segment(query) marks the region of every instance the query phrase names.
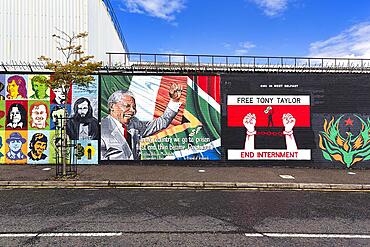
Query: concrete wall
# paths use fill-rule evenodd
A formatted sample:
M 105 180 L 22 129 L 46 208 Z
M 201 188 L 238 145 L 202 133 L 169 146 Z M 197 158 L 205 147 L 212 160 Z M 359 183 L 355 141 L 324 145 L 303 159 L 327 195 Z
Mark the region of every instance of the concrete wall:
M 281 73 L 229 73 L 220 75 L 110 74 L 101 74 L 92 87 L 87 89 L 73 87 L 69 104 L 71 122 L 68 133 L 69 139 L 77 145 L 70 153 L 81 164 L 105 164 L 112 162 L 118 164 L 135 164 L 139 162 L 159 164 L 167 163 L 182 165 L 193 164 L 202 165 L 261 166 L 292 166 L 326 168 L 370 168 L 370 76 L 365 74 Z M 46 126 L 42 128 L 32 125 L 32 104 L 44 100 L 50 113 L 55 106 L 53 100 L 55 93 L 51 89 L 46 99 L 37 99 L 30 80 L 36 75 L 20 75 L 27 83 L 27 96 L 11 99 L 8 93 L 12 75 L 3 73 L 0 77 L 1 85 L 5 86 L 0 92 L 0 134 L 2 138 L 2 147 L 0 151 L 3 155 L 9 152 L 10 148 L 7 140 L 17 138 L 24 141 L 22 148 L 24 155 L 32 151 L 31 142 L 33 136 L 39 133 L 43 134 L 50 140 L 55 140 L 56 124 L 48 117 Z M 7 117 L 13 103 L 21 104 L 26 111 L 26 124 L 19 129 L 13 129 Z M 22 161 L 7 159 L 3 156 L 1 162 L 6 164 L 19 163 L 41 164 L 55 162 L 51 158 L 42 161 L 26 158 Z M 114 93 L 121 90 L 131 92 L 130 101 L 122 102 L 112 99 Z M 87 98 L 92 107 L 91 115 L 82 114 L 83 106 L 80 98 Z M 45 154 L 49 157 L 55 156 L 55 149 L 45 150 Z M 119 109 L 109 104 L 109 97 L 113 103 L 118 103 Z M 173 88 L 181 89 L 175 98 Z M 49 141 L 50 148 L 55 145 Z

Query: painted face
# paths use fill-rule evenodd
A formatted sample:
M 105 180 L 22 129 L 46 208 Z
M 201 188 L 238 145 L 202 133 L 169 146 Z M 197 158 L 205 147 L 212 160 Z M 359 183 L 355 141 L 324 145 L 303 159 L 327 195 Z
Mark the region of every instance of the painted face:
M 19 140 L 11 140 L 9 144 L 9 147 L 11 151 L 15 152 L 19 152 L 22 146 L 22 142 Z
M 66 95 L 65 90 L 61 87 L 59 88 L 57 88 L 53 89 L 53 90 L 55 94 L 55 99 L 57 102 L 60 101 L 64 101 L 66 99 Z
M 54 123 L 56 127 L 61 128 L 63 125 L 63 119 L 65 110 L 63 109 L 58 109 L 60 110 L 53 111 L 52 114 L 52 120 Z
M 10 99 L 15 99 L 18 95 L 18 91 L 19 87 L 16 83 L 15 80 L 13 80 L 9 83 L 8 84 L 7 89 L 10 95 Z
M 41 128 L 45 128 L 46 124 L 47 113 L 46 108 L 44 105 L 38 105 L 40 106 L 35 106 L 32 110 L 31 114 L 32 122 L 32 127 Z
M 34 145 L 34 151 L 37 155 L 41 155 L 46 149 L 47 145 L 46 142 L 39 141 L 35 141 L 37 142 Z
M 10 112 L 10 120 L 11 120 L 13 124 L 18 124 L 21 120 L 21 114 L 18 108 L 18 107 L 15 106 L 14 108 L 13 106 Z
M 128 95 L 124 95 L 119 102 L 112 106 L 112 116 L 117 119 L 120 123 L 125 124 L 129 123 L 130 119 L 136 114 L 136 106 L 135 99 L 132 97 Z
M 32 88 L 35 93 L 35 94 L 38 99 L 42 99 L 46 97 L 47 97 L 46 92 L 48 88 L 47 84 L 42 82 L 41 82 L 36 81 L 32 83 Z
M 82 118 L 86 116 L 88 112 L 88 103 L 89 102 L 85 101 L 84 102 L 78 105 L 77 108 L 77 112 Z

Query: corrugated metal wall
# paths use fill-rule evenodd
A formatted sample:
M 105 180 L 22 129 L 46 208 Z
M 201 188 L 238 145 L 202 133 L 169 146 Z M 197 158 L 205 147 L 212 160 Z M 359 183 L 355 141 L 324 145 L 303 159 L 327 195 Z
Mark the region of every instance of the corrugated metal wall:
M 114 25 L 105 5 L 102 0 L 89 0 L 88 8 L 88 12 L 89 20 L 88 18 L 89 34 L 89 45 L 88 50 L 89 54 L 95 54 L 97 60 L 103 61 L 107 61 L 108 58 L 105 53 L 108 52 L 124 52 L 124 48 L 116 31 Z
M 83 46 L 89 54 L 95 55 L 97 60 L 107 60 L 105 52 L 113 50 L 123 52 L 123 48 L 113 24 L 104 4 L 101 0 L 0 0 L 0 62 L 17 61 L 29 62 L 36 61 L 41 55 L 45 55 L 55 59 L 63 59 L 60 53 L 55 49 L 57 45 L 51 36 L 57 32 L 56 28 L 64 31 L 68 34 L 89 31 L 89 37 L 84 42 Z

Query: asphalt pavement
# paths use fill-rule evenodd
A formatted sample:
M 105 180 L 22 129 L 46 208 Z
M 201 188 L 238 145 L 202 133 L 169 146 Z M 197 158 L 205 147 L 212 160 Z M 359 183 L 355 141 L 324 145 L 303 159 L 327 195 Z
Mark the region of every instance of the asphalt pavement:
M 4 189 L 0 190 L 0 246 L 146 246 L 223 246 L 370 246 L 370 212 L 368 208 L 370 201 L 369 193 L 355 192 L 272 191 L 207 190 L 119 189 Z
M 362 169 L 355 170 L 333 169 L 297 168 L 275 167 L 195 167 L 152 165 L 78 165 L 78 177 L 65 180 L 55 177 L 55 166 L 13 165 L 2 165 L 0 169 L 0 187 L 17 187 L 21 188 L 38 187 L 53 188 L 76 187 L 107 187 L 111 188 L 126 187 L 157 188 L 175 188 L 218 189 L 278 189 L 301 190 L 329 190 L 348 191 L 355 190 L 370 191 L 370 170 Z

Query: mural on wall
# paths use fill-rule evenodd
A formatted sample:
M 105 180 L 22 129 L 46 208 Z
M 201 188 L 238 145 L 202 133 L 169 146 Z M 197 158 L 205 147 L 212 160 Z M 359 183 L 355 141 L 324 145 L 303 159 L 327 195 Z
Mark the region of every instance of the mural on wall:
M 27 111 L 28 107 L 26 101 L 16 100 L 7 100 L 5 103 L 6 108 L 1 108 L 7 110 L 6 117 L 6 121 L 5 126 L 6 130 L 11 130 L 18 129 L 27 130 L 28 128 L 28 116 Z
M 6 145 L 5 136 L 5 131 L 1 130 L 0 131 L 0 164 L 4 164 L 5 162 L 5 143 Z
M 30 100 L 28 101 L 29 107 L 29 129 L 35 130 L 50 129 L 50 117 L 49 119 L 50 112 L 49 114 L 50 105 L 48 101 Z
M 343 168 L 351 167 L 364 168 L 370 165 L 368 150 L 368 130 L 370 114 L 369 110 L 370 100 L 370 76 L 366 74 L 284 73 L 264 73 L 242 74 L 231 73 L 222 76 L 223 94 L 225 119 L 222 131 L 223 135 L 223 144 L 227 151 L 227 158 L 234 160 L 249 160 L 245 164 L 271 165 Z M 276 149 L 287 152 L 296 146 L 299 153 L 276 153 Z M 292 133 L 291 143 L 287 137 Z M 266 149 L 265 153 L 257 153 Z
M 6 163 L 13 164 L 23 164 L 27 162 L 27 131 L 8 131 L 5 134 L 6 145 L 7 144 L 5 151 L 6 153 Z
M 50 96 L 50 89 L 46 83 L 49 78 L 49 76 L 43 75 L 30 75 L 29 78 L 29 82 L 28 86 L 29 90 L 28 94 L 30 99 L 49 100 Z
M 358 162 L 370 160 L 370 118 L 365 119 L 355 114 L 351 114 L 347 115 L 340 115 L 337 119 L 333 116 L 329 119 L 325 119 L 323 129 L 319 135 L 319 146 L 325 159 L 331 161 L 336 161 L 341 163 L 348 168 L 354 165 Z
M 77 146 L 79 141 L 85 146 L 84 150 L 87 150 L 84 155 L 85 159 L 75 155 L 78 164 L 97 164 L 98 160 L 98 143 L 97 139 L 98 133 L 97 120 L 98 106 L 97 102 L 98 96 L 98 77 L 95 75 L 95 81 L 87 88 L 71 87 L 68 93 L 64 88 L 55 88 L 51 90 L 45 82 L 50 78 L 49 75 L 29 74 L 30 75 L 16 74 L 1 74 L 0 80 L 0 164 L 56 164 L 56 158 L 61 157 L 61 129 L 63 125 L 64 104 L 69 94 L 67 105 L 67 115 L 73 118 L 67 129 L 69 141 Z M 90 128 L 90 119 L 94 115 L 95 130 L 93 135 L 89 132 Z M 75 150 L 68 150 L 67 158 L 70 154 L 76 154 Z M 73 102 L 74 109 L 73 110 L 71 104 Z
M 28 131 L 29 149 L 29 151 L 27 155 L 28 157 L 28 163 L 31 164 L 48 164 L 49 162 L 49 151 L 50 149 L 48 148 L 50 137 L 50 131 Z
M 102 83 L 101 160 L 161 160 L 165 159 L 176 160 L 219 160 L 221 156 L 220 151 L 221 142 L 220 135 L 220 76 L 197 76 L 193 77 L 183 76 L 122 76 L 102 75 Z
M 5 88 L 6 83 L 5 76 L 4 74 L 0 74 L 0 100 L 4 100 L 5 98 L 5 90 L 6 86 Z M 2 107 L 1 109 L 3 109 Z
M 227 122 L 228 127 L 245 127 L 245 140 L 243 149 L 228 149 L 228 159 L 233 160 L 245 159 L 250 160 L 311 160 L 311 149 L 298 149 L 300 140 L 295 137 L 296 127 L 305 128 L 310 128 L 310 96 L 306 95 L 228 95 L 227 100 Z M 274 143 L 272 139 L 279 138 L 285 140 L 285 149 L 279 149 L 279 145 L 271 148 L 255 148 L 255 140 L 261 136 L 272 136 L 267 141 Z
M 98 76 L 94 76 L 95 79 L 88 87 L 76 85 L 72 85 L 72 93 L 71 102 L 72 104 L 70 108 L 71 113 L 70 115 L 70 119 L 67 126 L 67 134 L 76 147 L 75 154 L 77 164 L 98 164 L 98 143 L 100 132 L 99 134 L 98 107 Z
M 6 78 L 6 99 L 27 99 L 27 84 L 28 76 L 26 75 L 12 75 Z
M 5 101 L 4 100 L 0 100 L 0 131 L 3 130 L 4 130 L 6 124 L 6 120 L 7 118 L 5 109 L 6 109 L 5 105 Z

